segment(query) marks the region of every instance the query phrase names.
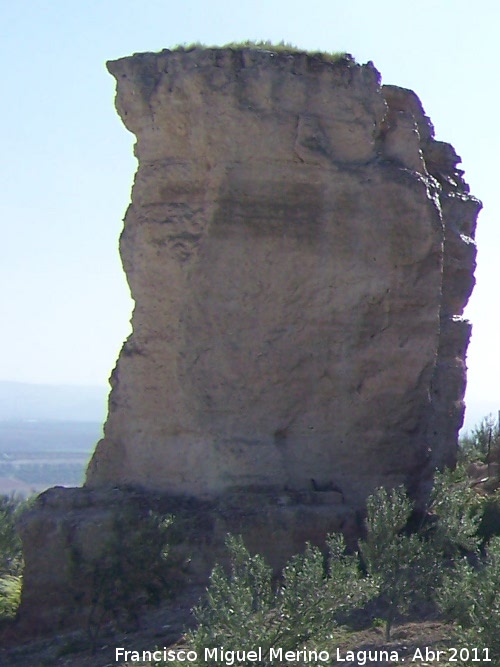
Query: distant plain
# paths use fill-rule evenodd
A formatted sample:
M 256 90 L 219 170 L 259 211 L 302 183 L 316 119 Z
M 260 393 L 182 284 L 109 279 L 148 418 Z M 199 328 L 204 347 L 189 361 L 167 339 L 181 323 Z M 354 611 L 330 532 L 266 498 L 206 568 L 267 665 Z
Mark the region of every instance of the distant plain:
M 101 387 L 91 387 L 38 385 L 12 382 L 0 382 L 0 494 L 19 494 L 25 496 L 40 492 L 52 486 L 78 486 L 83 484 L 86 466 L 98 440 L 102 437 L 102 428 L 106 407 L 107 388 Z
M 98 422 L 44 421 L 0 421 L 0 494 L 19 494 L 25 496 L 40 492 L 54 485 L 71 486 L 78 486 L 83 483 L 86 466 L 97 441 L 102 435 L 102 424 Z

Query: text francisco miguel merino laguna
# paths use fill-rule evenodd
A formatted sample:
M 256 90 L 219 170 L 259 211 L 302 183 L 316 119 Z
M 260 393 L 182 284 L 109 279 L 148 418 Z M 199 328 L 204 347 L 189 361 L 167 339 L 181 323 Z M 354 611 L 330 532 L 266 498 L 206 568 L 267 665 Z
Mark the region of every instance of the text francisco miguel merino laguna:
M 318 664 L 325 663 L 334 658 L 339 662 L 348 662 L 357 661 L 360 666 L 372 662 L 378 662 L 383 660 L 389 662 L 400 662 L 400 657 L 397 650 L 376 650 L 342 651 L 338 648 L 332 653 L 326 650 L 309 650 L 305 648 L 297 650 L 287 650 L 277 647 L 271 647 L 265 653 L 261 646 L 251 650 L 228 650 L 223 647 L 205 648 L 201 657 L 198 651 L 186 649 L 157 649 L 153 651 L 137 651 L 115 648 L 115 662 L 123 661 L 134 662 L 149 662 L 154 661 L 195 663 L 200 656 L 205 662 L 212 661 L 217 664 L 229 667 L 246 662 L 261 663 L 265 656 L 267 660 L 287 663 L 296 662 Z

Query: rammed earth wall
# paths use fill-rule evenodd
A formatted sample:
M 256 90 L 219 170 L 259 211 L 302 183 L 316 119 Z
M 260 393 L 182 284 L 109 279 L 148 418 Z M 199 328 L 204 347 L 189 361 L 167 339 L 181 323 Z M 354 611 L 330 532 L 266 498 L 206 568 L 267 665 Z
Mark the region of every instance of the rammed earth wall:
M 112 377 L 112 390 L 104 440 L 99 443 L 88 471 L 87 485 L 130 484 L 157 491 L 203 497 L 254 489 L 274 491 L 340 490 L 347 502 L 358 506 L 377 485 L 404 483 L 415 489 L 436 463 L 453 462 L 463 414 L 465 355 L 471 327 L 460 317 L 472 289 L 475 252 L 473 237 L 479 202 L 469 195 L 452 146 L 435 140 L 433 128 L 414 92 L 384 85 L 372 64 L 360 66 L 347 57 L 334 62 L 312 56 L 257 50 L 198 50 L 141 54 L 107 63 L 117 82 L 117 109 L 126 127 L 137 136 L 135 151 L 139 164 L 119 248 L 135 304 L 132 334 L 124 346 Z
M 132 336 L 125 342 L 113 374 L 105 436 L 94 451 L 84 490 L 50 490 L 22 521 L 26 565 L 21 616 L 26 626 L 56 628 L 75 621 L 68 592 L 84 587 L 67 563 L 72 543 L 86 545 L 91 534 L 93 552 L 107 539 L 113 508 L 127 503 L 166 508 L 175 514 L 191 564 L 191 578 L 204 579 L 222 548 L 225 533 L 242 533 L 251 550 L 263 552 L 276 568 L 309 539 L 320 544 L 328 531 L 338 530 L 355 537 L 367 495 L 380 485 L 405 484 L 416 499 L 425 498 L 436 466 L 454 462 L 462 418 L 470 324 L 461 317 L 474 283 L 475 252 L 474 233 L 480 202 L 470 195 L 452 146 L 435 140 L 433 127 L 412 90 L 382 85 L 373 64 L 359 65 L 348 57 L 333 61 L 304 53 L 282 53 L 253 49 L 199 49 L 134 55 L 107 64 L 117 83 L 116 107 L 126 127 L 136 136 L 135 153 L 139 162 L 119 247 L 134 303 Z

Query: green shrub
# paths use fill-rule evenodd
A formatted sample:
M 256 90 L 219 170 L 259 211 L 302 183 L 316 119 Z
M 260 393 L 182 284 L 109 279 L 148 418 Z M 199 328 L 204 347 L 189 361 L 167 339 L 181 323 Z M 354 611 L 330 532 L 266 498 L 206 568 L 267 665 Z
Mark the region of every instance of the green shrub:
M 15 522 L 18 515 L 27 503 L 16 496 L 0 496 L 0 620 L 6 620 L 14 618 L 20 602 L 22 586 L 22 575 L 23 562 L 21 541 L 15 527 Z
M 477 552 L 480 539 L 478 532 L 484 511 L 484 500 L 472 489 L 466 476 L 460 469 L 453 471 L 449 469 L 442 472 L 436 471 L 429 507 L 429 511 L 438 519 L 432 536 L 435 543 L 445 556 L 452 557 L 464 551 Z
M 197 651 L 199 658 L 197 665 L 212 665 L 213 661 L 204 661 L 204 650 L 223 646 L 225 650 L 251 650 L 262 646 L 264 662 L 245 662 L 240 664 L 271 666 L 270 647 L 279 647 L 286 651 L 314 645 L 335 632 L 341 614 L 357 607 L 374 594 L 373 582 L 368 578 L 363 578 L 359 570 L 357 557 L 345 555 L 345 546 L 342 537 L 335 535 L 328 538 L 328 556 L 326 560 L 319 548 L 307 545 L 304 553 L 293 557 L 284 568 L 281 579 L 277 585 L 273 585 L 272 571 L 260 555 L 250 556 L 241 537 L 228 537 L 226 544 L 230 557 L 230 573 L 226 574 L 222 566 L 216 565 L 211 576 L 205 600 L 193 610 L 199 626 L 185 637 L 190 648 Z
M 492 666 L 500 665 L 500 635 L 498 631 L 500 620 L 500 538 L 494 537 L 490 542 L 485 560 L 478 565 L 471 565 L 465 557 L 456 562 L 454 568 L 445 574 L 443 583 L 438 592 L 437 599 L 440 608 L 445 617 L 455 623 L 457 645 L 479 648 L 481 660 L 485 657 L 483 649 L 489 649 L 490 653 L 488 657 L 493 659 Z M 463 660 L 461 664 L 469 664 L 468 660 Z
M 15 521 L 18 514 L 22 509 L 24 504 L 22 500 L 13 496 L 5 496 L 0 496 L 0 577 L 4 575 L 11 575 L 16 576 L 20 574 L 22 569 L 22 549 L 21 542 L 15 527 Z
M 0 619 L 13 619 L 15 616 L 20 603 L 22 587 L 22 576 L 5 575 L 0 578 Z
M 408 611 L 412 605 L 420 599 L 424 601 L 429 598 L 436 582 L 437 574 L 438 553 L 432 541 L 427 541 L 419 534 L 407 534 L 405 531 L 414 508 L 402 486 L 389 491 L 379 488 L 367 501 L 366 538 L 360 542 L 360 550 L 367 572 L 377 583 L 379 590 L 380 615 L 384 619 L 386 640 L 390 640 L 391 628 L 398 614 L 402 614 Z
M 368 572 L 379 585 L 381 614 L 385 621 L 386 639 L 390 638 L 391 628 L 397 615 L 404 614 L 416 603 L 429 601 L 440 582 L 449 560 L 465 554 L 477 554 L 480 538 L 478 534 L 484 503 L 470 487 L 462 470 L 446 470 L 435 474 L 434 485 L 426 515 L 422 515 L 422 520 L 411 535 L 408 528 L 414 508 L 402 486 L 390 491 L 379 489 L 367 501 L 366 539 L 360 542 L 360 552 Z

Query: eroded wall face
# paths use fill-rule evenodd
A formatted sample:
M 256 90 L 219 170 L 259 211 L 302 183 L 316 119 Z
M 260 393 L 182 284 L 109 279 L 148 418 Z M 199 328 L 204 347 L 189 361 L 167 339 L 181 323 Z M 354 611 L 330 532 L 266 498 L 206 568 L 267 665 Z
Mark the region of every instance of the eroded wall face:
M 472 288 L 475 246 L 471 240 L 479 205 L 469 194 L 446 145 L 434 141 L 432 128 L 413 92 L 391 87 L 381 89 L 376 69 L 346 61 L 327 63 L 306 55 L 281 55 L 260 51 L 209 50 L 138 55 L 108 64 L 117 81 L 117 108 L 126 126 L 136 134 L 139 165 L 119 247 L 134 301 L 133 333 L 124 346 L 112 377 L 112 390 L 104 440 L 99 443 L 88 471 L 87 486 L 131 484 L 169 493 L 206 497 L 236 490 L 336 490 L 348 504 L 359 505 L 376 486 L 403 483 L 417 490 L 436 462 L 453 459 L 462 413 L 468 326 L 457 320 Z

